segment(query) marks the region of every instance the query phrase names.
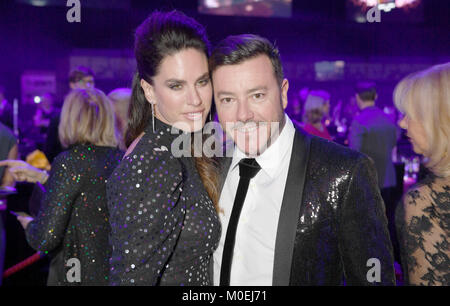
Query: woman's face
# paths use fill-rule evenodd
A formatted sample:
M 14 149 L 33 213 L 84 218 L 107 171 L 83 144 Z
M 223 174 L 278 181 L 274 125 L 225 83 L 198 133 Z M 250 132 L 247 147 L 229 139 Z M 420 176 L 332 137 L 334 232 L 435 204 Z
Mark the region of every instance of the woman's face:
M 211 106 L 212 98 L 212 86 L 210 80 L 207 59 L 205 54 L 193 48 L 189 48 L 165 57 L 161 62 L 158 74 L 154 76 L 152 85 L 143 80 L 141 83 L 147 100 L 154 104 L 155 116 L 164 123 L 174 126 L 186 132 L 194 132 L 200 130 L 204 125 Z
M 413 149 L 415 153 L 424 155 L 424 153 L 428 151 L 429 146 L 424 128 L 422 124 L 417 120 L 413 119 L 407 112 L 404 117 L 399 121 L 399 126 L 402 128 L 407 130 L 407 135 L 413 145 Z

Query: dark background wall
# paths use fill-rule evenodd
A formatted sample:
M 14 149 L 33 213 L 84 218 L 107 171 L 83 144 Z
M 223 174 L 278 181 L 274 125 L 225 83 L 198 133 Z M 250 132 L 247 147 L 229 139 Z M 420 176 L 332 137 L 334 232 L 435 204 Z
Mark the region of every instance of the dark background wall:
M 317 83 L 311 74 L 314 61 L 322 60 L 337 60 L 344 59 L 349 65 L 353 62 L 376 63 L 383 66 L 405 64 L 397 69 L 401 73 L 380 79 L 380 83 L 389 84 L 386 90 L 388 95 L 398 79 L 408 71 L 444 61 L 448 61 L 450 57 L 449 23 L 450 9 L 450 0 L 423 0 L 423 19 L 417 22 L 387 21 L 360 24 L 350 20 L 346 8 L 346 0 L 294 0 L 292 18 L 227 17 L 197 14 L 197 0 L 161 0 L 143 1 L 125 0 L 121 2 L 122 9 L 109 8 L 109 1 L 103 1 L 100 9 L 87 6 L 87 0 L 81 0 L 81 23 L 69 23 L 66 19 L 67 8 L 65 0 L 60 0 L 62 6 L 51 6 L 39 7 L 23 4 L 19 1 L 3 0 L 0 5 L 0 83 L 6 87 L 6 97 L 10 100 L 15 97 L 20 97 L 20 75 L 27 70 L 48 70 L 56 72 L 58 81 L 57 94 L 62 97 L 68 89 L 67 76 L 70 66 L 68 57 L 79 49 L 113 49 L 131 53 L 134 29 L 154 9 L 166 10 L 176 8 L 195 18 L 206 26 L 210 39 L 214 43 L 230 34 L 253 33 L 263 35 L 276 42 L 280 49 L 285 63 L 286 74 L 291 80 L 291 94 L 303 86 L 327 88 L 331 90 L 338 88 L 336 95 L 341 95 L 348 92 L 352 85 L 352 78 L 345 78 L 339 81 Z M 116 87 L 129 85 L 130 78 L 103 82 L 99 79 L 98 86 L 106 92 Z

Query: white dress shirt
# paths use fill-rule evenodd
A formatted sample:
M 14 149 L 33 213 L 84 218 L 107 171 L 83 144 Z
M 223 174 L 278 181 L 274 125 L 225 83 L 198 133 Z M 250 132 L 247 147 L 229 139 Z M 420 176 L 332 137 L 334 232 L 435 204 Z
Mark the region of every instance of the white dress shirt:
M 237 229 L 230 279 L 230 285 L 249 286 L 272 286 L 272 280 L 274 261 L 274 254 L 278 222 L 290 161 L 295 131 L 292 121 L 285 114 L 286 122 L 279 136 L 272 145 L 267 148 L 261 155 L 257 156 L 256 160 L 261 167 L 257 175 L 251 180 L 241 213 Z M 239 181 L 239 161 L 247 156 L 236 147 L 234 151 L 231 165 L 221 193 L 219 205 L 224 212 L 219 214 L 222 226 L 222 235 L 217 249 L 214 254 L 214 285 L 219 285 L 223 249 L 228 225 Z

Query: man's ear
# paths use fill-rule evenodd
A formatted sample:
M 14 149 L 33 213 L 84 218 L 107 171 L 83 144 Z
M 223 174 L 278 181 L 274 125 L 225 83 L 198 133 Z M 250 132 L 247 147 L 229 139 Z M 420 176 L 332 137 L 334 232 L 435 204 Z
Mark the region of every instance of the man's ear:
M 288 104 L 288 97 L 287 95 L 289 87 L 289 83 L 287 79 L 284 79 L 281 86 L 281 97 L 283 109 L 287 109 L 286 108 Z
M 154 95 L 154 91 L 153 86 L 143 79 L 141 79 L 140 84 L 144 92 L 145 97 L 148 102 L 152 104 L 156 103 L 155 102 Z

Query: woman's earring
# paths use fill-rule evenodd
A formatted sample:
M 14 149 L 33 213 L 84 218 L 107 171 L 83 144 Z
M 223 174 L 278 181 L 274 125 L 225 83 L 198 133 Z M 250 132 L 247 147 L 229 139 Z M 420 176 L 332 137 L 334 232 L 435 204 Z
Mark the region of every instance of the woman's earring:
M 155 104 L 151 103 L 152 119 L 152 123 L 153 133 L 155 133 L 155 121 L 154 116 L 155 118 L 154 113 L 154 105 Z
M 210 110 L 209 115 L 209 120 L 211 123 L 212 119 L 212 113 Z

